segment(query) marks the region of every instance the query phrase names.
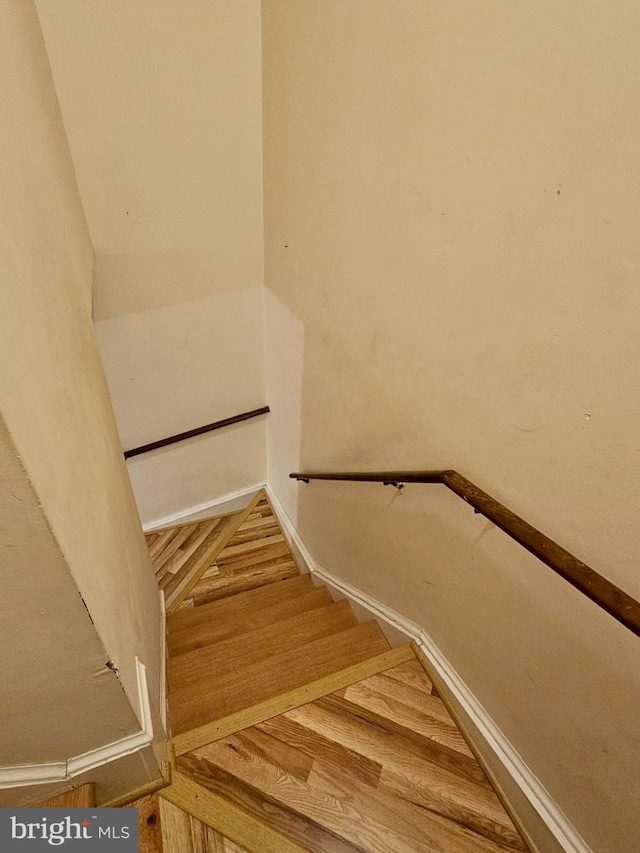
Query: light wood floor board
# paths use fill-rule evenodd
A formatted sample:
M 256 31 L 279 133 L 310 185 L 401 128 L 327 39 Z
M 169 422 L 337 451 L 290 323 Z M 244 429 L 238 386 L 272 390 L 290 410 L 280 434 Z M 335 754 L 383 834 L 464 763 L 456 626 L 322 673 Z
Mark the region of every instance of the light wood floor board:
M 261 824 L 286 836 L 302 846 L 309 853 L 352 853 L 363 850 L 360 846 L 352 845 L 320 826 L 299 815 L 296 811 L 282 804 L 209 762 L 201 761 L 190 754 L 179 759 L 182 774 L 211 793 L 232 804 Z
M 192 684 L 201 682 L 204 673 L 211 672 L 218 678 L 232 671 L 240 671 L 249 659 L 254 663 L 291 651 L 314 640 L 322 638 L 354 626 L 358 624 L 348 601 L 327 604 L 311 612 L 304 612 L 278 622 L 209 646 L 171 657 L 168 662 L 168 676 L 170 691 L 177 691 Z
M 217 618 L 214 614 L 209 621 L 196 623 L 192 628 L 184 628 L 179 631 L 169 631 L 169 650 L 170 656 L 182 655 L 196 649 L 200 649 L 238 637 L 266 627 L 272 626 L 293 616 L 323 607 L 332 601 L 326 589 L 315 589 L 309 584 L 308 591 L 291 598 L 283 595 L 283 600 L 271 605 L 264 606 L 260 610 L 250 609 L 232 618 L 226 613 Z M 288 581 L 284 581 L 276 585 L 284 589 Z M 193 613 L 198 613 L 202 608 L 193 608 Z
M 362 706 L 389 718 L 403 726 L 472 758 L 474 757 L 462 735 L 451 719 L 445 720 L 431 715 L 428 707 L 423 710 L 407 705 L 391 696 L 381 694 L 363 684 L 357 684 L 349 688 L 345 693 L 344 698 L 353 704 Z
M 164 853 L 248 853 L 247 849 L 241 847 L 225 837 L 212 827 L 194 817 L 172 803 L 165 799 L 160 799 L 160 807 Z
M 312 641 L 300 648 L 249 664 L 241 669 L 218 676 L 208 676 L 203 671 L 201 681 L 170 693 L 169 702 L 173 731 L 180 734 L 215 720 L 269 700 L 352 666 L 386 651 L 389 647 L 377 625 L 372 622 L 352 627 L 330 636 Z
M 373 657 L 369 657 L 353 665 L 259 703 L 211 722 L 196 729 L 188 730 L 173 737 L 172 742 L 176 756 L 186 753 L 200 746 L 283 713 L 291 709 L 353 683 L 375 672 L 379 672 L 405 661 L 414 654 L 408 645 L 395 649 L 386 651 Z
M 163 845 L 158 794 L 156 793 L 131 802 L 124 808 L 137 808 L 139 812 L 139 853 L 163 853 Z
M 196 784 L 180 773 L 175 773 L 171 786 L 162 792 L 162 798 L 210 826 L 251 853 L 307 853 L 306 849 L 290 839 L 285 835 L 275 831 L 228 800 Z M 175 848 L 176 853 L 188 853 L 188 848 Z M 172 849 L 166 853 L 174 853 Z
M 414 731 L 379 713 L 374 712 L 362 705 L 354 705 L 336 693 L 317 699 L 317 707 L 330 711 L 337 711 L 346 717 L 352 716 L 357 721 L 362 720 L 385 731 L 388 737 L 393 734 L 411 741 L 413 750 L 427 760 L 459 776 L 490 786 L 483 770 L 474 758 Z

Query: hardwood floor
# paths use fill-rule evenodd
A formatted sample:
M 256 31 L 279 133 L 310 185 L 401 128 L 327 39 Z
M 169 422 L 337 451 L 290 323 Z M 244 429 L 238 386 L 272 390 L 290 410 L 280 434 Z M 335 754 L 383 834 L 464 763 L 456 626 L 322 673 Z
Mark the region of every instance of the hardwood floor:
M 139 853 L 248 853 L 250 852 L 227 839 L 212 827 L 202 822 L 165 799 L 161 799 L 157 793 L 132 802 L 127 806 L 139 809 Z
M 181 590 L 168 617 L 168 659 L 169 705 L 176 761 L 171 786 L 159 792 L 164 851 L 243 853 L 420 853 L 503 853 L 527 849 L 477 761 L 410 647 L 391 649 L 375 622 L 358 623 L 348 603 L 332 601 L 326 589 L 317 589 L 310 578 L 301 574 L 267 499 L 261 493 L 243 513 L 153 534 L 148 541 L 161 580 L 172 573 L 164 588 Z
M 262 819 L 281 829 L 284 815 L 295 816 L 366 853 L 385 851 L 498 851 L 526 849 L 503 808 L 439 699 L 432 694 L 431 686 L 417 659 L 332 695 L 307 704 L 178 758 L 177 770 L 192 781 L 257 812 L 257 802 L 264 799 L 274 806 L 273 812 L 260 811 Z M 297 834 L 310 851 L 327 850 L 324 836 L 315 844 Z

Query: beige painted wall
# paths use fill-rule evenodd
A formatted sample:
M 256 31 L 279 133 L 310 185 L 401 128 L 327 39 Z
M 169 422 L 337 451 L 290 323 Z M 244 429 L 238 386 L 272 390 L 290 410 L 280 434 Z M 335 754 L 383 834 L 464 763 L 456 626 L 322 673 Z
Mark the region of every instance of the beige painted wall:
M 265 403 L 263 346 L 260 7 L 258 0 L 193 0 L 177 8 L 173 0 L 134 4 L 125 0 L 38 0 L 38 6 L 88 223 L 96 252 L 94 317 L 123 446 L 132 447 L 261 406 Z M 173 513 L 185 508 L 199 482 L 196 503 L 223 495 L 225 453 L 203 443 L 186 451 L 181 446 L 165 453 L 175 457 L 171 466 L 178 478 L 168 482 L 161 464 L 151 476 L 132 480 L 143 521 L 153 521 L 160 493 Z M 251 482 L 265 478 L 264 430 L 246 429 L 235 453 L 239 471 L 233 489 L 248 486 L 240 471 L 252 459 Z
M 638 641 L 441 488 L 415 488 L 395 499 L 379 486 L 289 485 L 285 476 L 299 464 L 318 470 L 454 467 L 640 599 L 637 563 L 640 498 L 640 408 L 637 348 L 640 312 L 638 219 L 640 118 L 637 108 L 640 12 L 633 2 L 540 3 L 360 0 L 299 3 L 292 0 L 264 0 L 263 10 L 264 162 L 268 388 L 275 405 L 269 442 L 268 477 L 320 564 L 424 626 L 471 689 L 594 850 L 621 853 L 638 849 L 637 770 L 640 757 L 640 653 Z
M 10 485 L 3 497 L 3 595 L 9 595 L 2 626 L 3 683 L 5 692 L 1 764 L 66 758 L 140 730 L 135 655 L 146 665 L 152 706 L 158 731 L 161 614 L 158 595 L 125 467 L 89 312 L 93 255 L 35 6 L 24 0 L 2 2 L 0 33 L 0 112 L 4 118 L 0 151 L 0 410 L 4 431 L 1 439 L 3 480 Z M 158 776 L 158 764 L 148 760 L 139 770 L 146 779 Z M 104 666 L 108 658 L 119 668 L 120 681 Z

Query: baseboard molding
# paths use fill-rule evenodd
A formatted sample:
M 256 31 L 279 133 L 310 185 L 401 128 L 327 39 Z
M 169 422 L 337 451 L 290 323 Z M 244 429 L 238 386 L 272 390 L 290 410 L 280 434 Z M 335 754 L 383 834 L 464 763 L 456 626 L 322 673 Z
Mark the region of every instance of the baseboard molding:
M 159 591 L 161 617 L 160 632 L 160 674 L 159 695 L 161 720 L 165 735 L 168 739 L 169 736 L 168 725 L 168 695 L 166 665 L 167 659 L 167 635 L 166 606 L 164 593 L 163 589 Z
M 61 762 L 54 762 L 32 765 L 17 765 L 0 767 L 0 789 L 64 782 L 68 782 L 76 776 L 90 771 L 99 766 L 112 762 L 148 746 L 153 741 L 153 729 L 145 666 L 136 658 L 136 665 L 139 700 L 139 721 L 142 727 L 139 732 Z
M 263 488 L 265 483 L 261 482 L 212 500 L 183 509 L 178 512 L 141 525 L 145 533 L 176 524 L 180 524 L 191 516 L 201 513 L 210 509 L 217 509 L 221 511 L 217 514 L 223 514 L 227 511 L 236 511 L 230 508 L 237 502 Z M 239 511 L 243 506 L 237 506 Z
M 370 613 L 372 617 L 398 630 L 415 643 L 428 659 L 439 677 L 472 720 L 481 735 L 566 853 L 594 853 L 589 847 L 496 724 L 475 696 L 468 688 L 433 640 L 421 626 L 364 593 L 317 564 L 312 554 L 279 501 L 270 489 L 266 486 L 267 493 L 284 531 L 304 563 L 304 569 Z

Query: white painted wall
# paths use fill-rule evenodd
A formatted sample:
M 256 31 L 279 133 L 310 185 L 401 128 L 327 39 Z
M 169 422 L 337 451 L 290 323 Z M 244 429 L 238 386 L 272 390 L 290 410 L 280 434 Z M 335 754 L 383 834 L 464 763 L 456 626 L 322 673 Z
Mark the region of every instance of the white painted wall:
M 434 2 L 263 0 L 264 147 L 268 381 L 274 409 L 269 438 L 269 480 L 320 565 L 424 627 L 593 850 L 631 853 L 638 848 L 637 773 L 639 758 L 640 649 L 633 637 L 441 487 L 413 487 L 400 497 L 379 486 L 326 484 L 292 487 L 286 475 L 300 466 L 318 470 L 454 467 L 639 599 L 637 562 L 640 497 L 640 408 L 637 348 L 640 316 L 637 153 L 640 143 L 637 91 L 639 10 L 635 3 L 582 3 Z
M 38 0 L 38 8 L 93 243 L 96 250 L 94 318 L 122 442 L 127 449 L 264 405 L 264 378 L 260 32 L 259 0 L 192 0 L 179 8 L 170 0 L 138 5 L 122 0 Z M 132 468 L 132 481 L 143 522 L 250 485 L 265 478 L 264 422 L 242 426 L 231 442 L 226 438 L 177 446 L 145 461 L 142 478 Z M 229 476 L 229 451 L 237 465 L 235 478 Z
M 159 720 L 161 635 L 159 597 L 125 468 L 90 315 L 93 254 L 35 6 L 26 0 L 4 1 L 0 23 L 0 112 L 2 116 L 0 158 L 0 468 L 4 485 L 0 515 L 2 553 L 0 568 L 4 604 L 0 621 L 0 665 L 3 675 L 0 765 L 63 760 L 140 730 L 136 656 L 146 665 L 153 714 Z M 114 777 L 121 791 L 159 776 L 158 760 L 151 754 L 137 761 L 130 777 Z M 162 754 L 163 735 L 156 724 L 158 755 Z M 108 659 L 119 669 L 118 679 L 105 665 Z

